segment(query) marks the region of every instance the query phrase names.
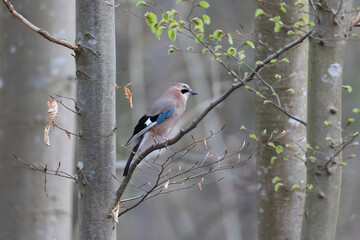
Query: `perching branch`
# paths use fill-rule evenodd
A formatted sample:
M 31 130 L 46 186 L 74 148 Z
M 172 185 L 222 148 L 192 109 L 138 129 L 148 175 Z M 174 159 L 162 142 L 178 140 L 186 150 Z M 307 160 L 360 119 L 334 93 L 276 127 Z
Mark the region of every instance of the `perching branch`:
M 10 12 L 12 14 L 22 22 L 28 27 L 35 32 L 36 32 L 45 38 L 52 42 L 56 43 L 56 44 L 64 46 L 72 50 L 77 51 L 79 47 L 63 39 L 56 38 L 54 37 L 46 31 L 34 25 L 30 22 L 28 20 L 15 10 L 14 6 L 7 0 L 3 0 L 3 2 L 6 6 Z
M 253 71 L 248 74 L 245 79 L 239 82 L 232 84 L 231 88 L 228 89 L 210 103 L 191 123 L 180 131 L 177 135 L 165 143 L 159 143 L 151 146 L 143 151 L 135 160 L 131 167 L 130 167 L 128 175 L 124 178 L 121 184 L 116 193 L 116 197 L 114 203 L 114 207 L 117 205 L 129 183 L 133 173 L 137 165 L 148 155 L 152 152 L 166 147 L 174 144 L 180 140 L 183 136 L 195 128 L 205 117 L 209 112 L 222 102 L 229 96 L 237 89 L 244 86 L 249 82 L 254 79 L 257 73 L 268 64 L 269 64 L 272 59 L 275 59 L 285 52 L 303 42 L 307 38 L 309 37 L 313 30 L 311 30 L 296 40 L 286 45 L 267 57 L 267 58 L 263 60 L 261 65 L 256 65 Z

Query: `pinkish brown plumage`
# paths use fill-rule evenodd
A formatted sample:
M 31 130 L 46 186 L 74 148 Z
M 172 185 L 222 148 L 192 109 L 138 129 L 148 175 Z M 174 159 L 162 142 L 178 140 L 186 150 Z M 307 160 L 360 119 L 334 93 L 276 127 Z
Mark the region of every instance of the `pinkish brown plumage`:
M 128 145 L 132 142 L 135 142 L 134 147 L 130 155 L 125 168 L 123 176 L 127 175 L 132 160 L 138 150 L 143 143 L 145 134 L 150 135 L 155 139 L 161 138 L 165 140 L 165 137 L 170 131 L 179 119 L 183 114 L 185 110 L 187 100 L 189 95 L 197 95 L 197 92 L 193 91 L 187 84 L 181 83 L 174 83 L 151 105 L 144 116 L 140 119 L 138 123 L 135 127 L 132 137 L 128 141 L 126 145 Z

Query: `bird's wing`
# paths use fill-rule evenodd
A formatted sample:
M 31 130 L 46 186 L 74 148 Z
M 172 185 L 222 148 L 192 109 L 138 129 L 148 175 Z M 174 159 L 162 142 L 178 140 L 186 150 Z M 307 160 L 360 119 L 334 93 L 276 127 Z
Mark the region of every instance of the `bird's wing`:
M 141 136 L 145 133 L 151 128 L 156 125 L 159 124 L 169 118 L 174 112 L 176 108 L 177 107 L 173 107 L 169 110 L 165 111 L 153 116 L 149 116 L 145 115 L 141 118 L 135 128 L 132 136 L 125 145 L 128 146 L 131 142 L 136 141 Z

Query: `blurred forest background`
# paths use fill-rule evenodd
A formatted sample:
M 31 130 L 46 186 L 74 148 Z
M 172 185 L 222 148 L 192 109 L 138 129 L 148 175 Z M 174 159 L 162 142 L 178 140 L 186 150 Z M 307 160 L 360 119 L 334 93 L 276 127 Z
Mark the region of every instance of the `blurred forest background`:
M 173 44 L 165 35 L 158 41 L 142 17 L 146 8 L 135 7 L 135 2 L 121 0 L 116 10 L 117 58 L 117 85 L 123 86 L 129 82 L 133 95 L 134 109 L 130 109 L 122 89 L 117 90 L 117 144 L 118 176 L 120 180 L 129 151 L 123 148 L 137 121 L 144 113 L 149 105 L 173 82 L 185 82 L 200 94 L 189 99 L 186 114 L 173 130 L 173 134 L 192 120 L 210 101 L 233 83 L 233 78 L 216 62 L 201 54 L 184 52 L 177 52 L 169 56 L 168 50 L 170 43 L 182 49 L 195 45 L 192 40 L 181 34 L 177 35 L 177 40 Z M 256 200 L 256 180 L 255 157 L 242 167 L 215 173 L 205 179 L 205 183 L 212 183 L 203 187 L 201 191 L 196 188 L 159 196 L 142 204 L 119 219 L 118 229 L 119 239 L 190 239 L 238 239 L 257 239 Z M 217 132 L 225 124 L 226 128 L 207 143 L 214 154 L 221 154 L 226 148 L 230 152 L 235 152 L 240 148 L 244 140 L 249 141 L 249 132 L 239 130 L 242 125 L 254 130 L 254 96 L 244 89 L 239 89 L 206 118 L 191 134 L 197 139 L 208 136 L 210 131 Z M 19 34 L 17 39 L 8 39 L 2 32 L 6 28 L 2 16 L 9 14 L 3 5 L 0 9 L 0 54 L 2 67 L 0 73 L 5 73 L 2 69 L 8 62 L 7 55 L 17 53 L 20 60 L 25 53 L 11 47 L 17 42 L 38 41 L 45 51 L 61 51 L 67 63 L 67 68 L 60 70 L 64 73 L 58 81 L 66 81 L 67 87 L 59 89 L 50 85 L 47 92 L 43 91 L 33 101 L 28 93 L 17 92 L 28 96 L 28 104 L 40 105 L 46 118 L 48 94 L 58 93 L 74 98 L 75 87 L 74 61 L 71 51 L 52 44 L 29 30 L 19 22 L 13 21 Z M 337 239 L 357 239 L 360 234 L 360 190 L 359 160 L 357 157 L 348 161 L 344 168 L 337 234 Z M 206 31 L 212 32 L 219 28 L 236 36 L 236 30 L 254 32 L 255 0 L 224 0 L 220 1 L 209 1 L 211 8 L 202 11 L 211 17 L 212 24 Z M 349 40 L 344 68 L 344 85 L 350 85 L 354 88 L 352 93 L 343 92 L 343 119 L 346 124 L 346 119 L 353 116 L 352 108 L 360 107 L 360 67 L 359 42 Z M 42 142 L 43 128 L 39 127 L 33 134 L 37 137 L 19 145 L 4 145 L 9 139 L 3 139 L 4 125 L 0 124 L 1 162 L 12 161 L 11 152 L 20 152 L 24 149 L 46 149 Z M 75 40 L 74 6 L 66 7 L 69 11 L 61 11 L 61 17 L 73 31 L 64 33 L 58 32 L 57 36 L 71 41 Z M 21 4 L 14 5 L 33 22 L 36 14 L 48 3 L 44 0 L 35 2 L 31 9 L 21 8 Z M 204 148 L 199 148 L 177 164 L 184 165 L 189 161 L 202 160 L 208 150 Z M 17 65 L 17 71 L 38 68 L 40 63 L 35 56 L 34 61 L 24 61 L 11 62 Z M 0 109 L 11 103 L 4 101 L 8 83 L 4 76 L 0 74 Z M 62 163 L 71 162 L 66 159 L 73 155 L 73 147 L 66 143 L 60 153 L 54 154 L 62 157 Z M 59 114 L 62 126 L 74 130 L 74 117 L 65 117 L 63 108 Z M 60 146 L 55 143 L 36 158 L 39 163 L 46 163 L 48 156 Z M 47 29 L 45 19 L 37 19 L 36 24 L 55 34 L 64 22 L 59 20 L 58 24 Z M 165 9 L 175 8 L 176 1 L 158 0 L 158 5 Z M 17 175 L 11 177 L 3 175 L 0 179 L 3 183 L 16 182 Z M 247 50 L 247 62 L 251 65 L 258 59 L 253 59 L 253 50 Z M 355 123 L 349 127 L 354 132 L 360 130 L 360 119 L 356 118 Z M 345 151 L 344 156 L 354 153 L 360 156 L 359 148 L 352 148 Z M 174 147 L 179 147 L 191 142 L 191 137 L 187 136 Z M 74 204 L 78 196 L 76 184 L 67 179 L 72 184 Z M 56 129 L 51 133 L 58 138 L 66 138 L 65 134 Z M 39 179 L 36 184 L 43 186 L 44 176 L 39 173 L 35 173 Z M 138 171 L 133 181 L 139 183 L 144 180 Z M 76 228 L 76 203 L 72 215 L 74 228 Z M 60 189 L 63 180 L 48 188 Z M 360 0 L 354 0 L 354 8 L 360 6 Z M 186 4 L 176 7 L 186 12 Z M 16 184 L 6 191 L 17 191 Z M 75 165 L 67 167 L 70 172 L 74 172 Z M 29 107 L 25 105 L 25 112 L 30 115 Z M 41 187 L 42 195 L 47 201 L 43 187 Z M 66 5 L 73 5 L 74 1 L 66 1 Z M 58 9 L 52 9 L 53 14 L 58 15 Z M 11 203 L 2 203 L 0 198 L 0 205 L 7 206 Z M 1 115 L 0 122 L 4 123 L 4 115 Z M 214 183 L 223 176 L 223 181 Z M 126 193 L 133 196 L 131 190 Z M 17 174 L 23 174 L 21 169 Z M 72 137 L 71 142 L 77 141 Z M 22 133 L 18 130 L 18 137 Z

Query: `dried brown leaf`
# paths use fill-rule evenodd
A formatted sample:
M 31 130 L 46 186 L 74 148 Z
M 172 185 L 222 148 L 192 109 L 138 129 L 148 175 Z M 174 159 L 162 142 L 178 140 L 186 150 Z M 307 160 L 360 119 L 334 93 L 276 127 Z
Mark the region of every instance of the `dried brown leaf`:
M 114 220 L 118 223 L 118 219 L 119 209 L 120 202 L 118 201 L 116 205 L 112 210 L 112 212 Z
M 168 189 L 168 186 L 170 181 L 168 179 L 164 184 L 164 188 L 167 189 Z
M 44 134 L 44 142 L 46 146 L 50 146 L 49 133 L 51 125 L 50 123 L 45 127 Z
M 57 115 L 58 109 L 58 105 L 56 101 L 54 100 L 52 100 L 47 102 L 48 108 L 48 114 L 49 120 L 51 125 L 54 125 L 58 117 Z
M 124 89 L 126 98 L 128 101 L 131 109 L 133 109 L 132 97 L 132 93 L 131 92 L 127 86 L 124 86 Z
M 360 11 L 358 11 L 356 15 L 352 18 L 351 22 L 351 26 L 354 27 L 359 27 L 360 25 Z
M 66 129 L 64 130 L 69 140 L 71 139 L 71 133 L 67 130 Z
M 201 183 L 198 183 L 199 190 L 202 191 L 202 188 Z

